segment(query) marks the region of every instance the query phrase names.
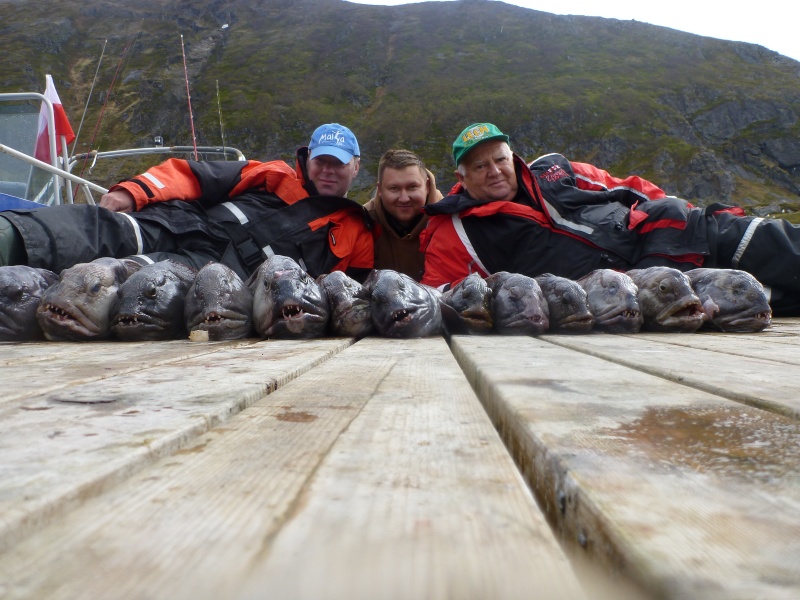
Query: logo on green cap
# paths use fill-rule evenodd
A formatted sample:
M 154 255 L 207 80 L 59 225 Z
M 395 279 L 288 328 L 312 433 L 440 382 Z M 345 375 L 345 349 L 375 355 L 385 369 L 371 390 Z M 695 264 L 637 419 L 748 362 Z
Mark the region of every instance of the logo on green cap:
M 496 126 L 490 123 L 478 123 L 469 126 L 457 137 L 453 144 L 453 157 L 457 166 L 460 161 L 467 152 L 477 145 L 484 142 L 496 139 L 501 139 L 506 142 L 509 142 L 509 137 L 501 132 Z

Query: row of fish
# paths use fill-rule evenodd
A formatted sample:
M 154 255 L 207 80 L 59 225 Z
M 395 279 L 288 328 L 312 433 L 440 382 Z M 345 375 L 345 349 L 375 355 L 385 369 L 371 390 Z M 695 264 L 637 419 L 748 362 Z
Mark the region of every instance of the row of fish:
M 741 270 L 700 268 L 684 272 L 669 267 L 652 267 L 623 273 L 608 269 L 598 269 L 575 281 L 550 274 L 533 277 L 504 272 L 496 273 L 484 279 L 474 273 L 442 295 L 445 330 L 452 334 L 476 334 L 490 332 L 505 334 L 537 335 L 547 331 L 561 333 L 586 333 L 593 330 L 615 333 L 633 333 L 643 330 L 669 332 L 694 332 L 702 327 L 727 332 L 754 332 L 763 330 L 771 324 L 771 310 L 763 286 L 750 274 Z
M 442 328 L 437 293 L 394 271 L 373 271 L 363 286 L 344 273 L 336 271 L 313 280 L 293 259 L 276 255 L 265 262 L 246 282 L 222 263 L 210 263 L 198 271 L 175 261 L 164 261 L 144 266 L 129 259 L 102 258 L 73 266 L 60 274 L 25 266 L 0 267 L 0 341 L 38 340 L 75 341 L 114 338 L 127 341 L 179 339 L 194 331 L 205 331 L 209 340 L 225 340 L 256 336 L 282 338 L 312 338 L 328 335 L 361 337 L 372 334 L 394 337 L 418 337 L 438 334 Z
M 446 334 L 477 334 L 486 333 L 536 335 L 548 331 L 564 333 L 657 331 L 692 332 L 706 326 L 723 331 L 754 332 L 769 326 L 772 315 L 762 285 L 746 272 L 727 269 L 696 269 L 685 273 L 664 266 L 623 272 L 599 269 L 576 281 L 547 274 L 533 278 L 505 271 L 483 278 L 474 273 L 443 293 L 392 270 L 373 270 L 362 285 L 338 270 L 314 279 L 289 257 L 275 256 L 266 261 L 246 282 L 222 263 L 210 263 L 198 271 L 174 261 L 165 261 L 143 266 L 129 259 L 102 258 L 64 270 L 59 276 L 49 271 L 23 266 L 0 267 L 0 340 L 13 341 L 39 339 L 79 341 L 115 337 L 121 340 L 161 340 L 183 338 L 190 332 L 206 332 L 209 340 L 227 340 L 254 336 L 282 338 L 313 338 L 327 335 L 361 337 L 369 335 L 404 338 Z

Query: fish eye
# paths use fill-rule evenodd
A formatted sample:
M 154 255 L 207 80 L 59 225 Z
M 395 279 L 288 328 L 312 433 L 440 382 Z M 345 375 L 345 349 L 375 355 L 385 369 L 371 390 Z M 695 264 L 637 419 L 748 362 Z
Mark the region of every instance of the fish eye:
M 157 286 L 153 284 L 150 284 L 147 288 L 144 293 L 145 297 L 150 298 L 155 298 L 157 295 Z
M 102 284 L 99 281 L 94 283 L 94 284 L 90 286 L 89 291 L 91 294 L 95 294 L 99 293 L 102 288 Z
M 665 292 L 667 291 L 669 287 L 667 283 L 662 281 L 662 282 L 659 283 L 659 289 L 661 292 Z

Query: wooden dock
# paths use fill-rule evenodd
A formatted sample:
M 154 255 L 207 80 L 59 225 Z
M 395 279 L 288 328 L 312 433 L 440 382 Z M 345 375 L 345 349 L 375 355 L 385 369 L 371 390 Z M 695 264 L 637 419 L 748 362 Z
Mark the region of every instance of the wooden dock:
M 800 598 L 800 319 L 784 319 L 759 334 L 659 334 L 516 337 L 486 336 L 407 340 L 335 338 L 303 341 L 30 343 L 0 343 L 0 598 L 207 599 L 236 598 L 307 599 L 794 599 Z

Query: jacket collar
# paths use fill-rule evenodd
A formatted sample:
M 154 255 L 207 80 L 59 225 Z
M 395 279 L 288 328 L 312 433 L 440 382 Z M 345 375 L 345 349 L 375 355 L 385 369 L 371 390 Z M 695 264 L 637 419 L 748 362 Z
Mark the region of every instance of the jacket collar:
M 319 195 L 314 183 L 309 178 L 307 164 L 309 153 L 309 148 L 306 146 L 297 148 L 296 155 L 295 171 L 303 186 L 310 196 L 314 196 Z

